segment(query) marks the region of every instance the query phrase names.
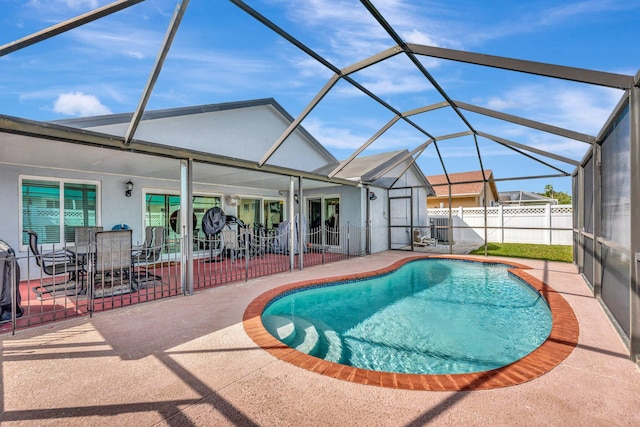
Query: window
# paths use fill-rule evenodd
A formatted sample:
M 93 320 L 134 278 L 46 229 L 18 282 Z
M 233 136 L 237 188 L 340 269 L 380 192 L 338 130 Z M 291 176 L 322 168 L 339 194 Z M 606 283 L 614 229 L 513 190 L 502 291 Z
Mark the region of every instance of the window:
M 79 226 L 96 226 L 98 222 L 98 183 L 72 181 L 68 180 L 46 179 L 20 177 L 21 230 L 34 230 L 38 235 L 39 244 L 50 245 L 74 241 L 75 228 Z M 22 245 L 28 245 L 28 236 L 23 232 Z

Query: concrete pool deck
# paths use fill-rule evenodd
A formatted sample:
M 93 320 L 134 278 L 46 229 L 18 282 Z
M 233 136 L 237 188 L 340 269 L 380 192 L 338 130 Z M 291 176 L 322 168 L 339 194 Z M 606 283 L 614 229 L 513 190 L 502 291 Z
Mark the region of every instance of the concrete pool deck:
M 190 297 L 177 297 L 99 313 L 92 318 L 84 317 L 2 335 L 1 386 L 2 405 L 0 418 L 3 426 L 22 425 L 139 425 L 258 425 L 263 426 L 350 425 L 565 425 L 640 425 L 640 369 L 628 359 L 627 351 L 597 300 L 571 264 L 510 259 L 532 267 L 527 273 L 547 283 L 571 305 L 581 329 L 577 346 L 559 365 L 547 373 L 524 384 L 490 390 L 441 392 L 392 389 L 343 381 L 304 370 L 278 359 L 255 344 L 244 332 L 242 320 L 245 309 L 259 295 L 282 284 L 339 275 L 349 275 L 384 268 L 414 253 L 387 252 L 201 291 Z

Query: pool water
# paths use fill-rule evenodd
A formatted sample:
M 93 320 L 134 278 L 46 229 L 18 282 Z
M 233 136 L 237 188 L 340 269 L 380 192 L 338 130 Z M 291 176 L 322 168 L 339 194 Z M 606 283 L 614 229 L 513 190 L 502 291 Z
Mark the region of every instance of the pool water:
M 445 374 L 478 372 L 502 367 L 524 357 L 543 343 L 551 332 L 551 313 L 545 300 L 532 288 L 507 272 L 507 266 L 454 260 L 427 259 L 410 262 L 392 273 L 356 281 L 327 284 L 288 292 L 273 300 L 262 313 L 263 323 L 269 332 L 284 343 L 305 353 L 337 363 L 384 372 L 427 374 Z

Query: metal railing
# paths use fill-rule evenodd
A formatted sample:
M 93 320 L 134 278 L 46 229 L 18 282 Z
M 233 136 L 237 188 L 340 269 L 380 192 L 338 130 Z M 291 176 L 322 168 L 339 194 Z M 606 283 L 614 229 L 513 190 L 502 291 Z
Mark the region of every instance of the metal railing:
M 22 282 L 13 277 L 11 291 L 13 296 L 11 319 L 0 324 L 0 333 L 56 321 L 120 307 L 185 294 L 188 285 L 181 282 L 181 254 L 175 249 L 182 247 L 182 239 L 165 240 L 162 248 L 146 248 L 162 250 L 162 256 L 155 262 L 142 262 L 144 257 L 139 247 L 132 247 L 131 266 L 120 265 L 111 268 L 96 264 L 95 250 L 79 251 L 77 247 L 69 245 L 54 246 L 47 253 L 36 256 L 30 251 L 24 256 L 11 258 L 8 262 L 22 266 Z M 302 246 L 295 244 L 291 255 L 289 232 L 282 233 L 257 227 L 238 228 L 235 241 L 225 243 L 218 235 L 208 239 L 195 239 L 198 250 L 193 253 L 194 290 L 203 289 L 289 271 L 302 266 L 313 266 L 343 260 L 353 256 L 364 255 L 363 243 L 366 230 L 348 225 L 340 228 L 319 227 L 304 234 Z M 56 270 L 54 276 L 46 273 L 42 259 L 52 252 L 74 255 L 73 261 Z M 16 295 L 21 295 L 21 303 L 15 300 Z
M 275 230 L 267 230 L 261 227 L 239 227 L 233 230 L 235 237 L 226 240 L 219 234 L 210 238 L 198 238 L 197 246 L 199 249 L 194 267 L 194 289 L 198 289 L 290 271 L 300 266 L 300 256 L 303 266 L 320 265 L 362 255 L 365 230 L 348 225 L 338 228 L 330 228 L 323 226 L 312 229 L 305 233 L 301 251 L 299 236 L 296 235 L 292 245 L 289 230 L 279 233 Z

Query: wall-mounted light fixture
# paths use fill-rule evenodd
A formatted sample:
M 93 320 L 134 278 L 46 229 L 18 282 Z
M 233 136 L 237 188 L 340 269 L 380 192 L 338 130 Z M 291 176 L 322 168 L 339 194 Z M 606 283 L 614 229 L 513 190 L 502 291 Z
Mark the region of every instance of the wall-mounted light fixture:
M 238 202 L 239 198 L 237 195 L 228 195 L 227 198 L 228 204 L 231 206 L 236 206 Z
M 298 194 L 294 194 L 294 199 L 296 204 L 300 203 L 299 202 L 299 198 Z
M 134 185 L 130 179 L 125 185 L 126 189 L 125 194 L 126 197 L 131 197 L 132 191 L 134 187 Z
M 369 194 L 369 200 L 371 200 L 372 201 L 377 199 L 377 198 L 376 194 L 372 191 L 370 191 Z

